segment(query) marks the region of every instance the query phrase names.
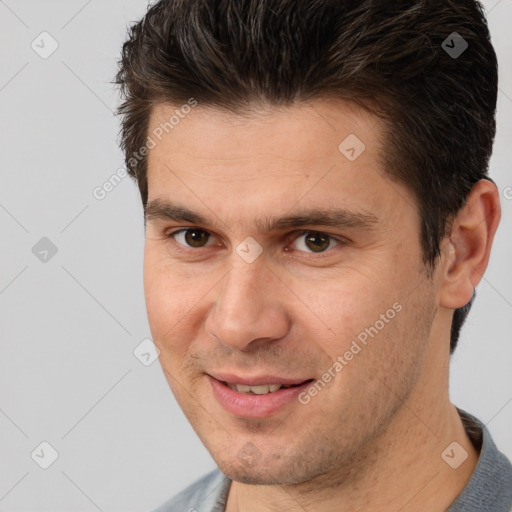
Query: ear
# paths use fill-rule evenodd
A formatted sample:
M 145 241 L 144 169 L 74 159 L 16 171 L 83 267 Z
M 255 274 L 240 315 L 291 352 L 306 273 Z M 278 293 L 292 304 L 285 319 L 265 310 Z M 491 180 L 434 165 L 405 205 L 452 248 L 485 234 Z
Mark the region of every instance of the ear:
M 493 182 L 483 179 L 474 184 L 468 196 L 466 203 L 457 214 L 453 221 L 450 232 L 444 239 L 441 245 L 441 258 L 439 268 L 439 293 L 440 305 L 451 309 L 455 309 L 466 305 L 472 297 L 474 288 L 478 285 L 487 267 L 490 255 L 492 243 L 501 217 L 501 210 L 498 190 Z

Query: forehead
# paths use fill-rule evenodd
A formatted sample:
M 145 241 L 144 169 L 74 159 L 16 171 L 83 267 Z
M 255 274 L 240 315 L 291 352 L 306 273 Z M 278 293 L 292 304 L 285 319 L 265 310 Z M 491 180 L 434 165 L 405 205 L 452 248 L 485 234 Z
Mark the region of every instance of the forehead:
M 361 107 L 337 100 L 321 100 L 290 107 L 261 109 L 248 114 L 237 114 L 199 105 L 185 109 L 177 105 L 161 104 L 154 107 L 150 117 L 148 136 L 154 141 L 148 156 L 148 200 L 161 199 L 195 205 L 203 211 L 210 205 L 215 214 L 229 216 L 230 212 L 273 210 L 288 211 L 300 204 L 300 209 L 311 207 L 337 208 L 341 206 L 353 210 L 377 211 L 397 205 L 397 197 L 398 184 L 392 184 L 385 174 L 380 159 L 382 128 L 379 120 Z M 398 196 L 412 202 L 405 189 L 399 191 Z
M 324 99 L 288 107 L 266 106 L 236 113 L 198 104 L 193 107 L 185 105 L 158 104 L 152 108 L 149 121 L 148 135 L 154 140 L 160 150 L 173 148 L 175 153 L 186 153 L 197 158 L 206 158 L 212 161 L 239 158 L 262 158 L 264 154 L 298 161 L 318 157 L 326 150 L 330 153 L 338 153 L 340 143 L 352 134 L 352 141 L 359 140 L 365 147 L 365 155 L 373 154 L 380 139 L 381 129 L 379 119 L 353 103 Z M 162 151 L 150 152 L 150 158 Z M 354 157 L 347 152 L 348 157 Z

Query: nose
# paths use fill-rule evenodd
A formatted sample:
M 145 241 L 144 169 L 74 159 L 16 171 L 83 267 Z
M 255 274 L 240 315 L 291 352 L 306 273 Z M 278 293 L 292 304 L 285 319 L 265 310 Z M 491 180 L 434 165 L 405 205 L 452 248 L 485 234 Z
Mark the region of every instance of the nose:
M 244 261 L 237 261 L 217 289 L 217 295 L 207 317 L 205 327 L 208 333 L 214 337 L 224 345 L 243 351 L 247 351 L 262 343 L 274 341 L 283 338 L 289 331 L 291 322 L 283 300 L 283 286 L 273 273 L 262 260 L 249 264 Z

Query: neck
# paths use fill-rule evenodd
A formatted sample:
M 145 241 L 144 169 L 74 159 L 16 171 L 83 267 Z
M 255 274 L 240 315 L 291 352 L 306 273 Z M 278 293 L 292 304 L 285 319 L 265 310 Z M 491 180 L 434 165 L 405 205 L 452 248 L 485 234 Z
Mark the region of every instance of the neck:
M 442 512 L 446 510 L 468 482 L 478 459 L 478 454 L 467 436 L 457 411 L 448 399 L 448 371 L 446 363 L 446 385 L 437 387 L 445 389 L 444 393 L 433 394 L 431 389 L 420 382 L 383 432 L 367 444 L 363 453 L 359 454 L 349 468 L 339 468 L 338 474 L 321 475 L 310 481 L 292 485 L 274 486 L 254 486 L 232 481 L 225 512 L 277 512 L 285 509 L 293 511 L 342 512 L 361 510 L 368 512 L 394 511 L 423 512 Z M 454 441 L 467 452 L 467 459 L 455 470 L 440 455 L 445 452 L 445 459 L 456 465 L 463 450 L 456 445 L 446 450 Z

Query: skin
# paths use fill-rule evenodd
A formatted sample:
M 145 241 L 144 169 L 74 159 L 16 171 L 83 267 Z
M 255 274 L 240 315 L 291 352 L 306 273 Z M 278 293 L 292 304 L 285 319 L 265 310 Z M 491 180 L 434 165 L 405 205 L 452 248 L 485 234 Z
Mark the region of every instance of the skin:
M 147 217 L 144 275 L 147 310 L 153 338 L 160 351 L 160 362 L 173 393 L 196 432 L 224 474 L 232 479 L 226 511 L 296 511 L 444 511 L 466 485 L 478 458 L 448 394 L 449 334 L 453 309 L 466 304 L 484 272 L 500 216 L 499 197 L 495 185 L 484 180 L 476 184 L 442 244 L 442 254 L 432 278 L 428 276 L 422 258 L 416 201 L 405 186 L 388 179 L 378 158 L 383 126 L 373 115 L 347 102 L 320 100 L 283 109 L 263 108 L 245 117 L 198 105 L 148 154 L 148 203 L 168 201 L 204 216 L 202 224 L 155 215 Z M 295 401 L 267 419 L 239 418 L 227 412 L 213 397 L 207 373 L 221 371 L 251 376 L 265 374 L 318 379 L 349 349 L 354 338 L 398 302 L 402 309 L 306 406 Z M 375 216 L 373 224 L 365 227 L 311 225 L 268 231 L 262 221 L 320 209 L 342 208 Z M 367 147 L 355 161 L 349 161 L 337 148 L 349 134 L 355 134 Z M 450 468 L 440 455 L 455 440 L 469 455 L 457 469 Z M 264 251 L 250 264 L 236 253 L 237 245 L 252 236 Z M 313 252 L 303 231 L 324 232 L 335 240 L 322 252 Z M 185 236 L 173 234 L 187 228 L 203 229 L 208 243 L 203 247 L 188 247 Z M 148 134 L 171 116 L 176 106 L 163 104 L 153 108 Z M 250 465 L 238 455 L 247 443 L 252 443 L 256 462 Z

